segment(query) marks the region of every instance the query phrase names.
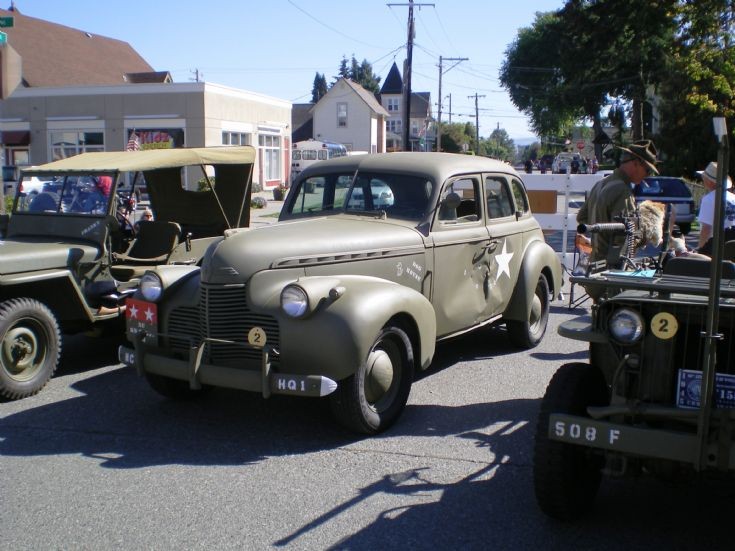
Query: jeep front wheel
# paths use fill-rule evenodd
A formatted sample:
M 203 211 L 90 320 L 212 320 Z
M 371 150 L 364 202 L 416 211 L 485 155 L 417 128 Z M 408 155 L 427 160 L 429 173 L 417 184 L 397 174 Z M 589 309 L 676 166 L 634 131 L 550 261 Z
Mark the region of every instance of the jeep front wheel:
M 536 499 L 541 509 L 549 516 L 562 520 L 572 520 L 589 511 L 599 488 L 604 460 L 602 452 L 578 445 L 551 440 L 549 436 L 549 418 L 551 413 L 562 413 L 587 417 L 587 407 L 606 405 L 609 401 L 606 383 L 601 371 L 596 367 L 582 363 L 570 363 L 562 366 L 552 377 L 541 404 L 535 439 L 533 470 Z
M 506 325 L 511 342 L 517 346 L 526 349 L 530 349 L 536 347 L 541 341 L 545 333 L 548 321 L 550 306 L 549 287 L 545 276 L 540 273 L 535 289 L 527 319 L 523 321 L 511 320 L 506 320 Z
M 47 383 L 57 368 L 61 349 L 61 337 L 57 321 L 51 311 L 44 305 L 36 300 L 21 298 L 6 301 L 0 304 L 0 397 L 7 399 L 19 399 L 38 393 Z
M 388 324 L 382 329 L 371 348 L 365 361 L 355 374 L 339 382 L 337 390 L 329 397 L 332 411 L 338 422 L 350 429 L 360 433 L 373 434 L 383 431 L 395 422 L 405 407 L 413 380 L 413 351 L 411 343 L 405 331 L 397 325 Z

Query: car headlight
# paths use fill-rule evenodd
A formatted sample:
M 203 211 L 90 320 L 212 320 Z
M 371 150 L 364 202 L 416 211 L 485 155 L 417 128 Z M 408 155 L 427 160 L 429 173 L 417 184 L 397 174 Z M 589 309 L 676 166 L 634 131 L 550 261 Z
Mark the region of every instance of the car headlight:
M 152 272 L 146 272 L 142 277 L 140 282 L 139 289 L 145 299 L 150 302 L 155 302 L 159 300 L 162 294 L 163 286 L 162 282 L 158 275 Z
M 285 287 L 281 294 L 281 307 L 284 312 L 291 317 L 296 318 L 304 316 L 307 312 L 309 304 L 308 296 L 304 289 L 297 285 L 292 284 Z
M 613 313 L 609 320 L 609 331 L 613 338 L 620 343 L 628 345 L 633 344 L 642 338 L 644 327 L 644 323 L 640 314 L 632 309 L 622 308 Z

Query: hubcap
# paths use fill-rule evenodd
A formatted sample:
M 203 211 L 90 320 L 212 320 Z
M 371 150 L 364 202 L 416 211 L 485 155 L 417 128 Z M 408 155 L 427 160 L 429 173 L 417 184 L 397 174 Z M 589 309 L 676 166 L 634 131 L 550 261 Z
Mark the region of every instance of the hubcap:
M 10 376 L 17 380 L 22 381 L 30 379 L 38 370 L 43 363 L 45 354 L 44 347 L 40 344 L 37 332 L 30 326 L 16 325 L 6 332 L 2 342 L 1 352 L 2 356 L 2 365 Z
M 536 294 L 535 294 L 532 301 L 530 314 L 529 321 L 531 326 L 536 325 L 540 320 L 542 316 L 543 308 L 542 302 L 540 297 Z
M 389 355 L 386 351 L 378 349 L 371 352 L 368 358 L 365 380 L 365 396 L 369 404 L 374 404 L 389 391 L 393 378 L 393 364 Z

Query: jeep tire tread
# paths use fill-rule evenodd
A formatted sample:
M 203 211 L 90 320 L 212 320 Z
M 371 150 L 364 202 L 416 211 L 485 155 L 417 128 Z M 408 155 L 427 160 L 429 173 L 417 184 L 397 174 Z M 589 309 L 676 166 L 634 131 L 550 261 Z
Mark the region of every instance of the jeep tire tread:
M 536 499 L 540 507 L 547 515 L 560 520 L 573 520 L 589 512 L 600 485 L 604 460 L 602 453 L 585 447 L 551 440 L 548 435 L 550 413 L 561 413 L 585 416 L 587 407 L 606 405 L 609 401 L 606 383 L 601 371 L 592 365 L 583 363 L 570 363 L 561 366 L 551 379 L 541 403 L 535 439 L 533 470 Z
M 414 371 L 413 349 L 409 337 L 400 326 L 389 323 L 381 330 L 369 352 L 366 359 L 355 374 L 339 382 L 337 390 L 330 396 L 331 409 L 337 421 L 346 427 L 356 432 L 368 434 L 376 434 L 390 427 L 397 419 L 404 409 L 412 386 Z
M 506 326 L 511 341 L 514 345 L 524 349 L 530 349 L 536 347 L 544 337 L 548 321 L 550 306 L 550 299 L 548 283 L 544 275 L 540 274 L 535 288 L 528 319 L 524 321 L 512 320 L 506 320 Z
M 38 393 L 48 382 L 57 368 L 61 350 L 61 336 L 57 320 L 49 308 L 35 300 L 27 298 L 16 298 L 0 303 L 0 398 L 13 400 L 27 397 Z

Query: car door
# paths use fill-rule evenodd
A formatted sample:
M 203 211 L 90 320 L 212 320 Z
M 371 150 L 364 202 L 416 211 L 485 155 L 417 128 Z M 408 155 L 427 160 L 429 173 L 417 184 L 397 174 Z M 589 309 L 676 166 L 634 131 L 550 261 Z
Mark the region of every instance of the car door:
M 444 336 L 472 326 L 485 319 L 485 287 L 489 271 L 489 257 L 486 250 L 489 245 L 488 233 L 483 220 L 482 205 L 481 179 L 479 175 L 456 178 L 448 181 L 441 192 L 439 206 L 434 216 L 430 237 L 434 253 L 434 272 L 432 292 L 432 301 L 436 314 L 438 336 Z M 456 204 L 452 204 L 447 200 L 451 195 Z
M 488 317 L 503 313 L 511 297 L 517 280 L 523 254 L 523 231 L 516 215 L 516 210 L 508 180 L 505 175 L 487 174 L 484 178 L 483 192 L 485 197 L 487 218 L 487 229 L 489 234 L 488 255 L 489 272 L 486 288 L 486 313 Z

